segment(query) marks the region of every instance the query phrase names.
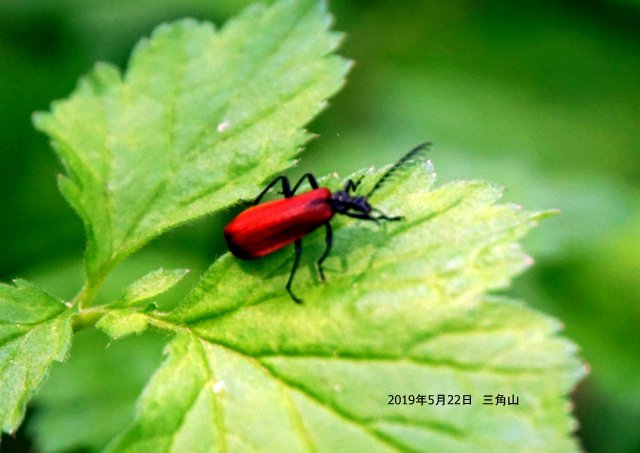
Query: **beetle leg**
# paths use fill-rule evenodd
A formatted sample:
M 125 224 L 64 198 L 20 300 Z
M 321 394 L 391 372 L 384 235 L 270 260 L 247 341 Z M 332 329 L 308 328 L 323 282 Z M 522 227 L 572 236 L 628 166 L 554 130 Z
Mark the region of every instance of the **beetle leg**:
M 376 218 L 382 220 L 394 221 L 398 221 L 403 219 L 403 217 L 401 216 L 396 216 L 390 217 L 385 214 L 381 211 L 379 209 L 373 208 L 373 210 L 379 213 L 379 216 Z
M 378 223 L 378 218 L 370 216 L 371 215 L 367 214 L 351 213 L 347 212 L 343 214 L 345 215 L 352 218 L 354 218 L 364 220 L 374 221 L 374 222 Z
M 288 178 L 285 176 L 278 176 L 270 183 L 265 188 L 258 196 L 252 204 L 257 205 L 270 189 L 274 186 L 279 182 L 283 183 L 282 184 L 282 194 L 287 198 L 292 197 L 293 193 L 290 188 L 290 184 Z
M 356 213 L 344 212 L 343 214 L 349 217 L 358 219 L 367 220 L 376 220 L 376 219 L 367 214 L 360 214 Z
M 318 268 L 321 279 L 324 281 L 326 280 L 322 266 L 323 262 L 328 256 L 332 247 L 333 236 L 331 224 L 328 222 L 325 223 L 326 231 L 326 246 L 325 250 L 323 254 L 320 258 L 317 263 Z
M 365 175 L 361 175 L 354 183 L 351 179 L 347 180 L 347 181 L 343 190 L 348 193 L 350 191 L 354 192 L 361 183 Z
M 301 304 L 302 300 L 296 297 L 293 293 L 291 289 L 292 282 L 298 266 L 300 259 L 302 251 L 302 243 L 300 239 L 299 239 L 294 242 L 295 251 L 294 262 L 288 281 L 286 285 L 286 289 L 292 298 L 296 303 Z
M 373 221 L 378 222 L 379 220 L 396 221 L 403 220 L 403 216 L 398 216 L 390 217 L 383 214 L 377 217 L 374 217 L 368 214 L 348 213 L 343 213 L 349 217 L 365 220 Z
M 357 214 L 353 212 L 345 212 L 344 215 L 348 216 L 346 217 L 351 217 L 355 219 L 366 220 L 371 220 L 377 223 L 378 219 L 379 218 L 375 217 L 372 217 L 368 214 Z
M 403 220 L 405 218 L 402 216 L 394 216 L 390 217 L 382 213 L 377 217 L 375 217 L 375 220 L 397 221 Z
M 309 183 L 312 188 L 313 189 L 317 189 L 319 186 L 316 179 L 312 173 L 305 173 L 299 180 L 295 185 L 291 191 L 293 195 L 298 189 L 305 179 L 308 179 Z

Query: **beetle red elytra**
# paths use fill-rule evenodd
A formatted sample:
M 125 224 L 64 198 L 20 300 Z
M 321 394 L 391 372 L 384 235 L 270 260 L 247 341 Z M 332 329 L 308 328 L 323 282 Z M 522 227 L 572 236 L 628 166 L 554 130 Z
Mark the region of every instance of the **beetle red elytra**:
M 238 258 L 248 260 L 260 258 L 293 243 L 295 248 L 294 263 L 285 289 L 296 303 L 303 302 L 291 291 L 291 285 L 299 263 L 302 251 L 302 238 L 323 225 L 326 230 L 326 248 L 317 262 L 320 277 L 325 282 L 325 277 L 322 265 L 330 252 L 333 240 L 333 234 L 330 221 L 335 214 L 341 214 L 354 218 L 377 222 L 382 220 L 391 221 L 401 221 L 401 216 L 390 217 L 370 205 L 368 200 L 394 172 L 409 162 L 420 153 L 427 150 L 432 143 L 426 142 L 415 147 L 391 167 L 376 183 L 366 195 L 354 195 L 363 177 L 354 182 L 349 178 L 343 189 L 332 193 L 329 189 L 319 186 L 313 174 L 305 173 L 292 189 L 287 176 L 278 176 L 260 193 L 251 206 L 234 218 L 224 229 L 224 236 L 230 252 Z M 280 182 L 282 186 L 283 199 L 258 204 L 268 191 Z M 296 195 L 297 191 L 306 178 L 313 190 Z

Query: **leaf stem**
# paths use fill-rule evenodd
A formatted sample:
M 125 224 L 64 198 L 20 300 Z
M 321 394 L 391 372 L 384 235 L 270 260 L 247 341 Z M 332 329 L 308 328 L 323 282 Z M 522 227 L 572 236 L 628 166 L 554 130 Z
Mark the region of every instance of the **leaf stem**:
M 107 263 L 90 277 L 87 277 L 83 286 L 77 295 L 72 300 L 72 305 L 77 306 L 82 309 L 92 305 L 94 301 L 96 294 L 104 282 L 115 262 L 116 261 L 112 261 Z
M 156 317 L 150 314 L 146 316 L 148 317 L 149 324 L 160 329 L 164 330 L 168 330 L 174 332 L 178 331 L 180 329 L 184 329 L 184 327 L 164 320 Z
M 89 309 L 80 310 L 77 314 L 73 319 L 73 331 L 81 330 L 85 328 L 94 326 L 96 322 L 108 311 L 100 307 L 87 308 Z

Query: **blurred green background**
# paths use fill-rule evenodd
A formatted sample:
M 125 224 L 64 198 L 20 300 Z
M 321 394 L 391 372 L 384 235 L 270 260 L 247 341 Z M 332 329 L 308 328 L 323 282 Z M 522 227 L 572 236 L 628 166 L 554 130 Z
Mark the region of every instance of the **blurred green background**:
M 573 393 L 579 438 L 586 451 L 640 451 L 640 2 L 632 0 L 552 0 L 524 2 L 455 0 L 447 2 L 334 0 L 331 6 L 338 30 L 347 32 L 341 53 L 357 62 L 344 89 L 330 103 L 330 107 L 309 128 L 320 136 L 309 145 L 293 175 L 311 170 L 318 174 L 338 171 L 342 176 L 357 168 L 391 162 L 422 140 L 434 141 L 432 156 L 441 183 L 455 179 L 487 179 L 505 185 L 505 199 L 532 209 L 559 208 L 562 214 L 543 223 L 527 241 L 527 250 L 536 258 L 536 265 L 517 280 L 510 293 L 565 322 L 567 335 L 579 343 L 592 373 Z M 18 276 L 33 279 L 61 297 L 71 297 L 82 282 L 81 260 L 84 242 L 82 224 L 57 192 L 55 175 L 62 170 L 43 136 L 33 131 L 30 114 L 69 94 L 79 77 L 100 59 L 125 67 L 132 45 L 160 22 L 186 16 L 208 19 L 219 25 L 250 2 L 225 0 L 64 0 L 1 0 L 0 13 L 0 279 L 6 281 Z M 17 436 L 3 436 L 3 451 L 82 450 L 100 448 L 129 417 L 135 396 L 160 359 L 162 336 L 141 337 L 110 344 L 102 334 L 80 333 L 67 366 L 56 366 Z M 129 280 L 159 266 L 194 268 L 191 278 L 165 298 L 170 304 L 224 248 L 220 232 L 228 213 L 199 221 L 169 233 L 120 266 L 103 293 L 117 292 Z

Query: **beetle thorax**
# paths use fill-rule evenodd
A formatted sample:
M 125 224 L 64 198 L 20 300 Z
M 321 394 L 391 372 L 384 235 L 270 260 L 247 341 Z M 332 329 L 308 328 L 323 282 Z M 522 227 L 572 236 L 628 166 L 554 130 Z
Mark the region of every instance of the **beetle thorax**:
M 344 214 L 350 211 L 354 211 L 359 213 L 368 214 L 370 213 L 372 209 L 365 196 L 352 196 L 347 193 L 347 191 L 342 190 L 332 193 L 330 200 L 331 208 L 337 213 Z

